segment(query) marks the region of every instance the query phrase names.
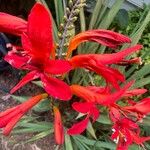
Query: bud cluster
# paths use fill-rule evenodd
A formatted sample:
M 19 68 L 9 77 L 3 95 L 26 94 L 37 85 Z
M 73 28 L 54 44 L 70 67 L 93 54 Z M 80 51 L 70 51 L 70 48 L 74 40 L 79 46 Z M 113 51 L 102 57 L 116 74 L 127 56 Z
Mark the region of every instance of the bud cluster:
M 69 0 L 68 5 L 68 7 L 66 7 L 65 14 L 63 18 L 63 23 L 60 24 L 58 35 L 59 39 L 59 44 L 58 42 L 57 47 L 58 57 L 61 57 L 62 51 L 64 47 L 68 47 L 70 39 L 74 34 L 74 27 L 75 29 L 74 22 L 79 18 L 77 17 L 80 11 L 80 9 L 86 5 L 86 0 Z

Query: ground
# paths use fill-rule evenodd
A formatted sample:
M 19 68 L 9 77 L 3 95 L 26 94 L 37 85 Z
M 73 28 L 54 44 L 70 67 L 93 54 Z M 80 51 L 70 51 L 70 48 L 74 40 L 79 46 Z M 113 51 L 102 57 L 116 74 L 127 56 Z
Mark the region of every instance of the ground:
M 23 142 L 32 137 L 34 135 L 32 134 L 27 134 L 11 135 L 8 137 L 4 137 L 1 133 L 0 136 L 0 150 L 54 150 L 55 144 L 53 136 L 48 136 L 45 138 L 40 140 L 33 143 L 24 144 Z M 8 94 L 7 92 L 19 81 L 18 71 L 10 69 L 8 69 L 0 74 L 0 111 L 2 111 L 17 104 Z M 30 83 L 17 92 L 16 94 L 21 95 L 31 95 L 36 94 L 35 91 L 35 85 L 31 83 Z M 42 89 L 38 89 L 36 86 L 36 90 L 37 94 Z

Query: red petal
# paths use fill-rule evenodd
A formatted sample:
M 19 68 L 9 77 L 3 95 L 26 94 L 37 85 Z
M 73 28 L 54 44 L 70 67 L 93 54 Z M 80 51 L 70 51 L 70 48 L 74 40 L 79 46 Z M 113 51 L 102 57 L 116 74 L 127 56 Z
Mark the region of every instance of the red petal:
M 58 79 L 50 77 L 47 76 L 42 74 L 41 77 L 41 79 L 43 83 L 44 89 L 45 87 L 46 92 L 57 99 L 57 98 L 61 100 L 70 100 L 72 95 L 70 88 L 66 83 Z
M 31 54 L 32 46 L 30 41 L 27 35 L 28 34 L 22 34 L 21 39 L 22 45 L 24 50 L 28 52 L 30 54 Z
M 90 115 L 93 119 L 93 123 L 94 122 L 99 118 L 99 111 L 95 105 L 90 111 Z
M 128 109 L 128 110 L 140 113 L 144 115 L 149 114 L 150 112 L 150 98 L 146 98 L 141 101 L 132 106 L 123 107 L 125 108 L 123 109 Z
M 132 47 L 130 47 L 128 48 L 123 50 L 116 53 L 109 54 L 105 54 L 99 55 L 101 54 L 94 55 L 92 56 L 96 58 L 92 58 L 102 63 L 103 64 L 111 64 L 120 62 L 121 60 L 130 54 L 134 52 L 139 51 L 142 47 L 142 45 L 136 45 Z
M 13 118 L 9 120 L 9 122 L 6 126 L 3 131 L 3 134 L 6 136 L 8 136 L 14 127 L 24 114 L 19 114 L 17 115 Z
M 99 30 L 90 30 L 79 34 L 74 37 L 70 42 L 68 50 L 67 57 L 68 58 L 72 51 L 75 50 L 80 43 L 88 41 L 92 41 L 97 42 L 106 46 L 113 47 L 113 48 L 123 43 L 127 43 L 131 42 L 129 38 L 121 34 L 111 31 L 102 29 L 97 29 Z
M 23 103 L 19 106 L 20 112 L 23 113 L 27 112 L 29 110 L 34 106 L 40 101 L 43 99 L 47 98 L 48 96 L 48 94 L 44 93 L 42 94 L 37 95 L 33 97 L 32 97 Z
M 24 76 L 21 80 L 10 92 L 12 94 L 13 93 L 20 88 L 29 82 L 35 79 L 39 78 L 39 73 L 37 71 L 33 71 L 31 72 L 30 72 Z
M 44 59 L 48 59 L 50 57 L 50 53 L 53 47 L 53 43 L 52 26 L 52 21 L 50 12 L 41 4 L 40 3 L 36 3 L 32 9 L 28 19 L 28 35 L 32 45 L 32 52 L 35 58 L 43 60 Z
M 112 94 L 108 95 L 107 94 L 104 98 L 100 99 L 97 99 L 97 103 L 102 104 L 100 105 L 108 106 L 113 104 L 121 98 L 122 98 L 125 92 L 132 86 L 133 82 L 132 80 L 131 82 L 127 83 L 123 88 Z
M 66 73 L 72 69 L 72 68 L 69 62 L 64 60 L 48 60 L 46 63 L 44 70 L 46 73 L 55 74 L 61 74 Z
M 72 64 L 74 68 L 78 67 L 82 67 L 95 66 L 98 64 L 102 64 L 104 67 L 104 65 L 113 64 L 120 62 L 124 58 L 130 54 L 141 49 L 143 47 L 140 45 L 136 45 L 136 46 L 128 48 L 116 53 L 108 54 L 86 54 L 78 55 L 73 57 L 69 60 L 71 64 Z
M 114 122 L 115 122 L 120 119 L 120 114 L 119 110 L 113 107 L 111 107 L 109 113 L 110 119 Z
M 87 86 L 86 88 L 96 93 L 103 94 L 109 94 L 110 93 L 110 89 L 108 87 L 98 86 L 100 87 L 94 86 Z
M 18 108 L 14 107 L 12 108 L 10 108 L 3 112 L 0 112 L 0 118 L 6 116 L 7 115 L 16 109 Z
M 53 108 L 54 112 L 54 127 L 55 139 L 57 144 L 63 144 L 64 142 L 64 129 L 62 123 L 61 115 L 59 109 L 56 107 Z
M 27 22 L 24 20 L 20 18 L 4 13 L 0 13 L 0 32 L 4 32 L 16 35 L 19 35 L 19 37 L 22 33 L 27 31 Z
M 86 118 L 78 123 L 74 124 L 70 129 L 68 129 L 67 133 L 70 135 L 74 135 L 82 133 L 86 128 L 88 124 L 89 120 L 89 119 L 87 116 Z
M 102 66 L 98 68 L 94 68 L 96 69 L 94 71 L 105 78 L 106 82 L 111 84 L 114 88 L 119 89 L 120 89 L 120 87 L 118 81 L 124 82 L 125 80 L 125 79 L 124 75 L 117 70 L 109 67 Z
M 80 102 L 74 102 L 72 105 L 73 109 L 77 111 L 78 112 L 82 113 L 86 113 L 90 112 L 91 108 L 93 107 L 93 103 L 87 102 L 82 102 L 84 103 Z
M 94 102 L 94 103 L 98 100 L 96 99 L 100 99 L 104 97 L 102 96 L 104 95 L 93 92 L 85 87 L 77 85 L 71 85 L 70 87 L 73 94 L 79 97 L 88 102 Z
M 132 134 L 131 132 L 134 143 L 139 144 L 139 145 L 144 143 L 145 142 L 150 140 L 150 136 L 146 137 L 140 137 L 132 132 Z
M 79 67 L 85 68 L 95 72 L 101 75 L 105 78 L 107 82 L 112 84 L 116 89 L 120 89 L 119 88 L 118 80 L 124 82 L 125 79 L 123 74 L 122 74 L 117 70 L 106 66 L 101 63 L 101 62 L 98 57 L 99 57 L 99 54 L 91 54 L 87 55 L 79 55 L 71 58 L 70 62 L 74 68 Z
M 124 96 L 127 97 L 139 95 L 143 94 L 147 92 L 147 89 L 132 89 L 134 90 L 127 91 Z
M 5 116 L 2 116 L 0 119 L 0 128 L 2 128 L 6 126 L 8 123 L 9 125 L 10 120 L 14 118 L 17 114 L 18 116 L 19 110 L 20 109 L 15 109 L 15 110 Z
M 10 51 L 5 57 L 4 60 L 5 58 L 5 62 L 6 60 L 9 64 L 18 69 L 21 69 L 22 66 L 26 64 L 29 59 L 28 57 L 23 56 L 19 56 L 16 54 Z

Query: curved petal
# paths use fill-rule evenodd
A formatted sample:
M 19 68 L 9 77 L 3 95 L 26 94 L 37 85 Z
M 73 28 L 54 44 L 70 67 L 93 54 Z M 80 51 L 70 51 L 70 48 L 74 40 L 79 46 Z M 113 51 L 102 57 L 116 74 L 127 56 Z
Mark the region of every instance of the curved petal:
M 94 123 L 97 119 L 98 119 L 100 114 L 99 111 L 95 105 L 94 105 L 92 109 L 90 111 L 90 115 L 92 118 Z
M 35 71 L 30 72 L 24 76 L 18 84 L 12 89 L 11 89 L 10 93 L 12 94 L 20 88 L 29 82 L 35 79 L 39 78 L 39 71 L 38 73 L 35 69 Z
M 78 123 L 74 124 L 70 129 L 68 129 L 67 133 L 70 135 L 74 135 L 82 133 L 86 128 L 88 124 L 89 120 L 89 119 L 87 116 L 86 118 Z
M 27 34 L 23 33 L 25 34 L 22 34 L 21 38 L 21 42 L 24 50 L 28 52 L 30 54 L 31 54 L 32 46 Z
M 97 99 L 97 103 L 98 103 L 104 106 L 109 106 L 115 103 L 124 96 L 125 92 L 133 85 L 134 81 L 131 81 L 129 82 L 122 88 L 114 93 L 113 94 L 107 95 L 103 98 L 101 99 Z
M 132 89 L 134 90 L 130 90 L 126 92 L 124 96 L 127 97 L 139 95 L 146 93 L 148 90 L 146 89 Z
M 74 102 L 72 105 L 73 109 L 77 111 L 78 112 L 82 113 L 86 113 L 90 112 L 91 108 L 93 107 L 93 103 L 87 102 Z
M 53 43 L 52 26 L 52 21 L 50 12 L 41 4 L 40 3 L 36 3 L 32 9 L 30 14 L 28 18 L 28 36 L 31 42 L 32 46 L 32 52 L 35 57 L 35 58 L 42 59 L 40 60 L 46 59 L 50 57 L 50 53 L 53 47 Z
M 140 113 L 144 115 L 146 115 L 150 113 L 150 98 L 144 98 L 143 100 L 139 102 L 132 106 L 127 106 L 123 108 L 126 109 L 127 109 L 127 110 L 136 112 Z
M 10 119 L 10 121 L 6 126 L 3 131 L 3 134 L 6 136 L 8 136 L 14 127 L 17 123 L 22 117 L 24 114 L 17 114 L 14 118 Z
M 85 68 L 89 70 L 93 71 L 104 77 L 106 79 L 107 83 L 111 83 L 116 89 L 119 89 L 119 86 L 118 81 L 124 82 L 125 78 L 123 74 L 121 74 L 118 70 L 105 66 L 105 64 L 99 59 L 100 55 L 101 57 L 104 55 L 94 54 L 91 54 L 87 55 L 80 55 L 73 57 L 69 61 L 73 68 L 79 67 L 81 68 Z
M 70 100 L 72 95 L 70 88 L 66 83 L 60 80 L 55 78 L 49 77 L 43 74 L 41 74 L 41 79 L 43 83 L 43 85 L 47 93 L 54 97 L 54 98 L 62 100 Z
M 109 94 L 110 93 L 110 89 L 107 85 L 106 87 L 102 86 L 87 86 L 86 88 L 96 93 L 103 94 Z
M 74 67 L 83 67 L 88 65 L 92 63 L 93 63 L 97 64 L 96 63 L 105 65 L 112 64 L 116 64 L 121 61 L 127 56 L 132 53 L 141 49 L 142 47 L 142 45 L 138 45 L 131 47 L 123 50 L 119 52 L 110 54 L 86 54 L 78 55 L 73 57 L 69 60 L 70 62 L 73 66 Z
M 4 13 L 0 13 L 0 32 L 4 32 L 12 34 L 19 36 L 23 34 L 22 33 L 27 31 L 27 22 L 24 20 L 20 18 Z
M 20 56 L 10 51 L 10 53 L 9 51 L 7 55 L 5 55 L 5 59 L 4 57 L 5 61 L 6 61 L 11 65 L 16 68 L 19 69 L 21 69 L 22 66 L 26 64 L 29 59 L 28 57 L 24 56 Z
M 54 75 L 57 74 L 61 74 L 66 73 L 72 69 L 72 67 L 70 63 L 68 62 L 70 61 L 62 60 L 48 60 L 45 65 L 44 71 L 47 73 L 54 74 Z
M 68 49 L 67 58 L 68 58 L 70 54 L 71 54 L 73 50 L 75 50 L 80 43 L 88 41 L 92 41 L 97 42 L 103 45 L 108 46 L 113 48 L 119 46 L 117 45 L 121 45 L 123 43 L 128 43 L 132 41 L 127 37 L 121 34 L 108 30 L 100 29 L 96 29 L 98 30 L 91 30 L 84 32 L 81 33 L 72 38 L 72 40 L 70 42 Z
M 103 55 L 98 54 L 98 55 L 93 55 L 93 57 L 95 56 L 95 61 L 96 59 L 98 63 L 98 61 L 101 62 L 103 64 L 114 64 L 112 63 L 116 64 L 121 61 L 127 56 L 132 53 L 138 51 L 142 49 L 142 45 L 136 44 L 138 45 L 136 45 L 132 47 L 127 48 L 116 53 L 108 54 L 101 54 Z
M 61 114 L 58 108 L 54 106 L 53 108 L 54 114 L 54 129 L 55 139 L 56 143 L 61 145 L 62 144 L 64 143 L 64 130 L 61 117 Z
M 70 87 L 73 94 L 79 97 L 88 102 L 93 102 L 94 104 L 97 100 L 98 99 L 104 98 L 103 94 L 100 94 L 93 92 L 85 87 L 77 85 L 71 85 Z

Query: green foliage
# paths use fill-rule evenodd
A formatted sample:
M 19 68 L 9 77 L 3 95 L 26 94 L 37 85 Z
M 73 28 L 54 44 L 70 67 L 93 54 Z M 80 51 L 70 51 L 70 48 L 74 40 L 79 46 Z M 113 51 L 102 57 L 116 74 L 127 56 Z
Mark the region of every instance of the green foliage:
M 148 53 L 148 49 L 150 45 L 150 35 L 146 33 L 149 32 L 150 12 L 149 7 L 146 7 L 144 12 L 140 11 L 130 12 L 129 15 L 129 24 L 128 22 L 128 14 L 124 10 L 120 12 L 120 8 L 124 1 L 125 0 L 116 0 L 112 7 L 109 10 L 107 6 L 108 1 L 102 0 L 97 0 L 94 6 L 91 5 L 93 1 L 88 0 L 88 11 L 90 12 L 91 10 L 89 7 L 92 7 L 92 14 L 91 13 L 90 19 L 87 24 L 86 18 L 86 14 L 83 7 L 80 12 L 80 16 L 79 20 L 80 24 L 76 23 L 81 32 L 87 29 L 87 28 L 92 29 L 100 28 L 107 29 L 112 29 L 112 24 L 115 18 L 118 22 L 118 26 L 124 31 L 119 31 L 131 36 L 132 40 L 131 45 L 135 45 L 140 41 L 145 47 L 144 52 L 139 53 L 143 59 L 150 60 L 149 57 L 147 58 Z M 99 150 L 97 149 L 106 150 L 115 150 L 116 145 L 102 137 L 109 137 L 109 132 L 107 128 L 111 123 L 104 111 L 100 117 L 94 125 L 100 124 L 104 127 L 99 129 L 94 130 L 92 125 L 89 124 L 87 131 L 84 136 L 73 136 L 65 135 L 65 142 L 64 149 L 67 150 L 92 150 L 90 149 Z M 14 133 L 27 133 L 34 132 L 37 134 L 28 141 L 29 142 L 42 138 L 54 132 L 52 123 L 47 123 L 46 121 L 42 121 L 38 120 L 39 118 L 27 116 L 23 118 L 14 131 Z M 134 79 L 136 80 L 134 87 L 142 87 L 150 83 L 150 73 L 149 64 L 143 65 L 138 68 L 135 64 L 133 67 L 119 67 L 126 75 L 128 81 Z M 104 80 L 101 78 L 95 79 L 93 73 L 88 72 L 85 70 L 78 69 L 72 72 L 72 77 L 71 81 L 66 76 L 66 81 L 71 84 L 76 83 L 83 85 L 93 84 L 98 85 L 102 85 Z M 59 34 L 60 28 L 60 24 L 64 22 L 64 15 L 65 11 L 64 4 L 67 1 L 59 0 L 54 0 L 54 6 L 56 13 L 56 23 L 54 18 L 53 21 L 55 42 L 58 43 L 60 39 Z M 78 49 L 78 53 L 103 53 L 110 51 L 106 47 L 97 45 L 97 44 L 87 42 L 86 44 L 82 44 Z M 51 100 L 47 99 L 40 102 L 33 110 L 37 112 L 44 112 L 50 110 L 50 101 Z M 26 101 L 27 97 L 11 96 L 15 99 L 20 102 Z M 48 8 L 49 8 L 45 0 L 35 0 L 42 3 Z M 33 82 L 39 86 L 41 86 L 41 82 Z M 137 149 L 137 146 L 132 146 L 131 150 Z M 124 45 L 121 49 L 131 46 L 129 45 Z M 75 117 L 70 115 L 72 113 L 68 113 L 68 116 Z M 100 130 L 101 130 L 103 135 L 99 134 Z M 149 124 L 150 119 L 146 120 Z M 66 111 L 63 113 L 67 115 Z M 75 28 L 71 31 L 74 32 Z M 150 61 L 146 61 L 147 64 Z M 128 27 L 125 29 L 126 26 Z

